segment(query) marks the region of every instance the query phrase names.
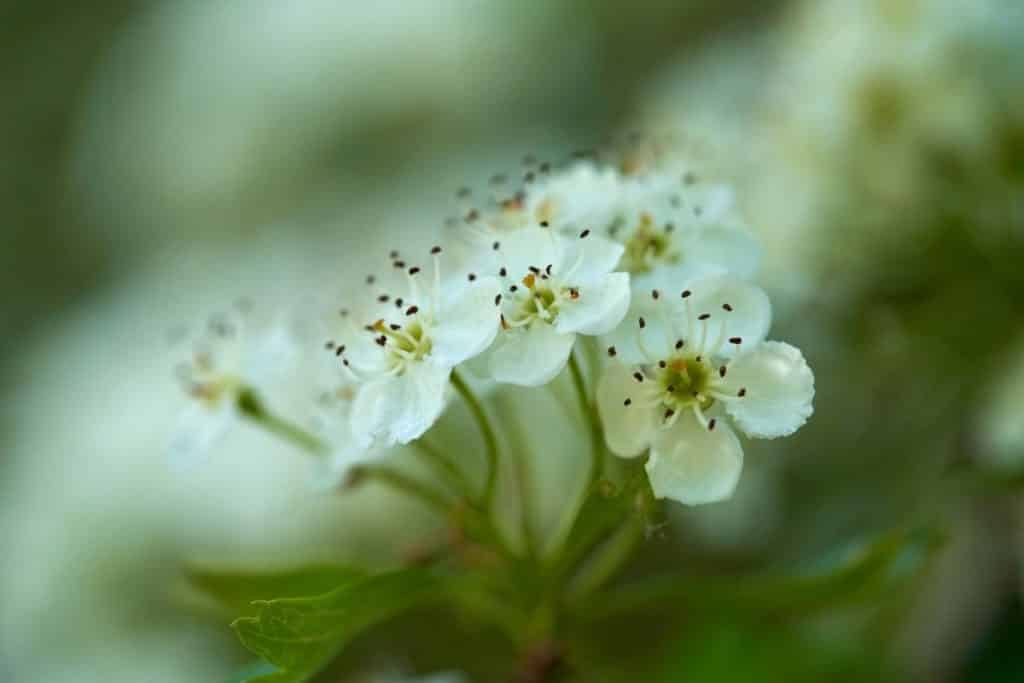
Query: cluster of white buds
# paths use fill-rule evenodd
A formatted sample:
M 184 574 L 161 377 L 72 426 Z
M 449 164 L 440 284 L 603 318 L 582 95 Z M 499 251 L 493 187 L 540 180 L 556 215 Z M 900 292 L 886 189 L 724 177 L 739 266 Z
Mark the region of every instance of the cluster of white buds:
M 366 293 L 335 310 L 334 328 L 322 344 L 338 372 L 337 385 L 322 393 L 329 432 L 343 435 L 335 460 L 339 467 L 421 438 L 445 411 L 452 383 L 465 368 L 498 382 L 534 387 L 549 383 L 564 370 L 579 342 L 604 351 L 594 397 L 608 449 L 625 458 L 649 453 L 646 467 L 654 494 L 692 505 L 720 500 L 732 494 L 742 467 L 742 449 L 730 423 L 749 437 L 770 438 L 791 434 L 809 418 L 814 390 L 812 373 L 797 348 L 765 339 L 772 319 L 768 297 L 752 283 L 761 249 L 738 215 L 729 187 L 705 182 L 691 169 L 674 166 L 640 169 L 628 164 L 578 160 L 560 169 L 529 158 L 520 183 L 507 183 L 507 175 L 492 179 L 490 195 L 477 207 L 468 188 L 457 194 L 467 204 L 455 220 L 460 239 L 417 253 L 392 251 L 383 268 L 366 277 Z M 194 383 L 192 391 L 205 403 L 234 387 L 251 386 L 247 377 L 221 376 Z

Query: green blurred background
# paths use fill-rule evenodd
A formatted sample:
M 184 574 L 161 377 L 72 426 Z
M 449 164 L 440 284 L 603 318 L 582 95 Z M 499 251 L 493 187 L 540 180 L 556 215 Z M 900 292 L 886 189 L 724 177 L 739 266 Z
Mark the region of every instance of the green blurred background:
M 810 680 L 1012 681 L 1024 679 L 1024 614 L 1019 597 L 1023 510 L 1017 492 L 1024 462 L 1024 11 L 1015 1 L 889 0 L 610 2 L 351 2 L 347 0 L 127 2 L 86 0 L 80 3 L 15 3 L 3 12 L 0 195 L 2 313 L 0 447 L 0 679 L 16 681 L 220 681 L 246 659 L 223 624 L 183 605 L 179 568 L 192 560 L 358 559 L 383 565 L 432 528 L 414 509 L 372 491 L 356 500 L 314 499 L 303 486 L 305 473 L 285 448 L 241 434 L 203 471 L 184 476 L 168 471 L 162 448 L 179 407 L 168 335 L 242 295 L 262 300 L 344 291 L 367 251 L 429 238 L 450 211 L 453 189 L 515 166 L 525 152 L 554 160 L 628 131 L 680 130 L 688 139 L 681 149 L 735 184 L 748 221 L 766 243 L 763 281 L 776 306 L 774 335 L 802 347 L 817 375 L 816 415 L 795 438 L 752 447 L 737 498 L 702 509 L 672 509 L 670 530 L 637 562 L 731 576 L 750 570 L 817 567 L 850 545 L 892 528 L 938 527 L 948 540 L 923 575 L 879 604 L 786 626 L 745 612 L 621 625 L 597 637 L 621 643 L 608 651 L 643 681 Z M 422 668 L 415 654 L 368 660 L 389 672 Z M 381 639 L 419 641 L 428 628 L 412 620 Z M 432 649 L 437 667 L 460 668 L 442 642 Z M 623 634 L 646 630 L 655 648 L 633 646 Z

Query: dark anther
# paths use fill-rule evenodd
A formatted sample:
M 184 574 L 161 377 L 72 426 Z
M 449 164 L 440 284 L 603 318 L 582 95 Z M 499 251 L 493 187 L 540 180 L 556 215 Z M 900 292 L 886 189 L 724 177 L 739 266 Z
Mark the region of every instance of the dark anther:
M 590 234 L 590 230 L 589 229 L 585 229 L 579 234 L 580 239 L 586 238 Z
M 609 346 L 607 350 L 609 357 L 615 357 L 617 353 L 617 349 L 613 346 Z
M 724 303 L 722 306 L 723 309 L 728 312 L 732 312 L 733 311 L 733 307 L 728 303 Z
M 731 337 L 729 340 L 730 343 L 738 345 L 742 343 L 742 338 L 740 337 Z
M 640 329 L 642 329 L 646 327 L 646 322 L 644 318 L 640 317 L 638 320 L 638 324 Z
M 405 313 L 408 317 L 409 316 L 416 314 L 419 310 L 417 306 L 413 305 L 406 309 Z
M 684 345 L 684 340 L 681 340 L 681 339 L 676 341 L 675 345 L 675 349 L 677 350 L 681 349 Z
M 711 317 L 709 313 L 703 313 L 698 316 L 698 320 L 703 321 L 708 319 Z
M 500 247 L 500 242 L 496 241 L 494 243 L 493 241 L 492 248 L 494 250 L 498 250 Z
M 381 303 L 385 303 L 389 300 L 390 296 L 386 294 L 382 294 L 377 297 L 377 301 Z
M 415 275 L 419 273 L 421 269 L 415 266 L 410 268 L 408 272 L 410 276 L 411 275 Z
M 684 290 L 681 294 L 681 298 L 688 298 L 693 293 L 689 290 Z
M 443 249 L 439 246 L 435 246 L 433 247 L 432 247 L 430 252 L 432 255 L 436 255 L 441 253 Z
M 499 293 L 495 298 L 494 302 L 496 306 L 500 305 L 502 299 L 502 295 Z
M 717 424 L 716 419 L 712 418 L 708 423 L 708 430 L 712 432 L 715 428 L 716 424 Z
M 644 378 L 642 374 L 638 371 L 633 373 L 633 378 L 638 382 L 642 382 Z
M 719 369 L 719 373 L 720 377 L 724 378 L 726 376 L 727 372 L 727 368 L 725 365 L 721 365 Z
M 630 398 L 626 398 L 623 403 L 623 405 L 627 407 L 631 405 L 632 402 Z
M 747 394 L 747 389 L 745 388 L 740 388 L 738 392 L 738 397 L 743 397 Z

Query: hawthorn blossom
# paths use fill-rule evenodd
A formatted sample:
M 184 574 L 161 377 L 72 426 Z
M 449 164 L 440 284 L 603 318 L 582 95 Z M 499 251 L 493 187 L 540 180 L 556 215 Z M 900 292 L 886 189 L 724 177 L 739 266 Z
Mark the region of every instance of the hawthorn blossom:
M 493 277 L 468 276 L 443 278 L 441 271 L 441 247 L 431 249 L 432 267 L 430 273 L 392 253 L 392 267 L 404 277 L 404 286 L 376 293 L 357 322 L 348 310 L 340 311 L 347 329 L 345 337 L 327 343 L 340 361 L 345 372 L 358 386 L 351 410 L 351 432 L 362 446 L 385 446 L 408 443 L 419 437 L 438 419 L 444 408 L 449 377 L 454 367 L 484 351 L 494 339 L 499 327 L 499 282 Z M 379 279 L 371 275 L 367 282 L 374 287 Z
M 200 337 L 195 340 L 190 359 L 177 367 L 177 377 L 192 401 L 180 416 L 169 445 L 170 455 L 175 463 L 186 464 L 201 459 L 217 444 L 240 418 L 238 400 L 243 391 L 252 391 L 257 394 L 283 377 L 294 364 L 297 357 L 297 344 L 289 328 L 279 322 L 263 329 L 254 327 L 245 310 L 237 310 L 230 313 L 213 316 Z
M 577 335 L 600 335 L 609 332 L 621 321 L 630 303 L 629 274 L 613 272 L 623 252 L 623 246 L 584 231 L 574 238 L 569 238 L 542 227 L 528 227 L 502 236 L 491 244 L 496 270 L 502 282 L 502 290 L 494 299 L 501 308 L 502 330 L 489 357 L 489 373 L 496 381 L 526 386 L 540 386 L 553 379 L 566 365 Z
M 743 450 L 732 426 L 750 438 L 774 438 L 789 435 L 801 427 L 811 414 L 815 378 L 799 350 L 783 342 L 765 341 L 771 318 L 769 298 L 758 288 L 729 276 L 701 277 L 680 292 L 654 291 L 649 294 L 663 323 L 654 329 L 645 317 L 624 322 L 633 328 L 635 357 L 609 365 L 599 385 L 597 400 L 609 448 L 620 457 L 632 458 L 651 450 L 646 467 L 655 495 L 692 505 L 713 502 L 731 496 L 742 470 Z M 615 359 L 621 356 L 617 347 L 609 346 L 606 353 Z

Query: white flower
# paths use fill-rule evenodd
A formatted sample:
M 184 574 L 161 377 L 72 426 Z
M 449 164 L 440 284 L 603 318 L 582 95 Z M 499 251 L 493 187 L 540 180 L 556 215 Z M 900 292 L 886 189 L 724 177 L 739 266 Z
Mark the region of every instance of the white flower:
M 231 313 L 213 316 L 201 337 L 195 340 L 190 360 L 177 367 L 177 375 L 185 390 L 193 400 L 180 417 L 169 446 L 172 462 L 185 466 L 200 460 L 220 441 L 239 417 L 237 399 L 242 390 L 253 390 L 258 394 L 282 377 L 297 359 L 297 347 L 290 329 L 279 322 L 264 329 L 249 329 L 254 326 L 245 312 L 238 310 Z
M 622 255 L 622 246 L 591 234 L 586 229 L 576 238 L 569 238 L 544 228 L 530 227 L 503 235 L 492 244 L 497 271 L 503 282 L 503 289 L 496 299 L 502 307 L 502 331 L 489 358 L 489 372 L 497 381 L 527 386 L 539 386 L 553 379 L 566 365 L 577 334 L 598 335 L 607 333 L 620 322 L 628 309 L 630 294 L 628 274 L 612 272 Z
M 315 459 L 314 484 L 317 488 L 330 489 L 343 484 L 353 467 L 383 459 L 390 453 L 388 449 L 365 444 L 359 440 L 353 432 L 351 418 L 352 406 L 356 393 L 356 386 L 350 381 L 343 380 L 331 388 L 327 388 L 317 396 L 317 412 L 314 422 L 314 431 L 327 447 L 327 457 Z
M 625 323 L 633 327 L 637 341 L 623 359 L 618 347 L 609 347 L 608 354 L 630 364 L 611 363 L 600 382 L 597 399 L 609 448 L 620 457 L 635 457 L 651 449 L 646 468 L 655 494 L 687 504 L 707 503 L 730 497 L 742 470 L 743 450 L 729 422 L 750 438 L 773 438 L 792 434 L 811 416 L 814 385 L 812 373 L 799 350 L 785 343 L 764 341 L 771 319 L 770 302 L 761 290 L 730 276 L 711 276 L 695 280 L 688 288 L 669 297 L 668 292 L 652 294 L 662 324 L 652 327 L 645 318 Z
M 426 276 L 420 267 L 404 262 L 393 252 L 393 267 L 405 274 L 405 286 L 399 291 L 380 291 L 372 301 L 369 312 L 357 324 L 346 311 L 341 312 L 348 323 L 348 336 L 335 343 L 334 351 L 345 369 L 360 385 L 352 407 L 351 428 L 360 444 L 385 446 L 413 441 L 429 429 L 443 411 L 449 377 L 453 367 L 483 352 L 493 341 L 499 326 L 497 302 L 500 286 L 496 278 L 475 276 L 441 279 L 440 246 L 431 250 L 434 270 L 426 283 L 422 281 Z

